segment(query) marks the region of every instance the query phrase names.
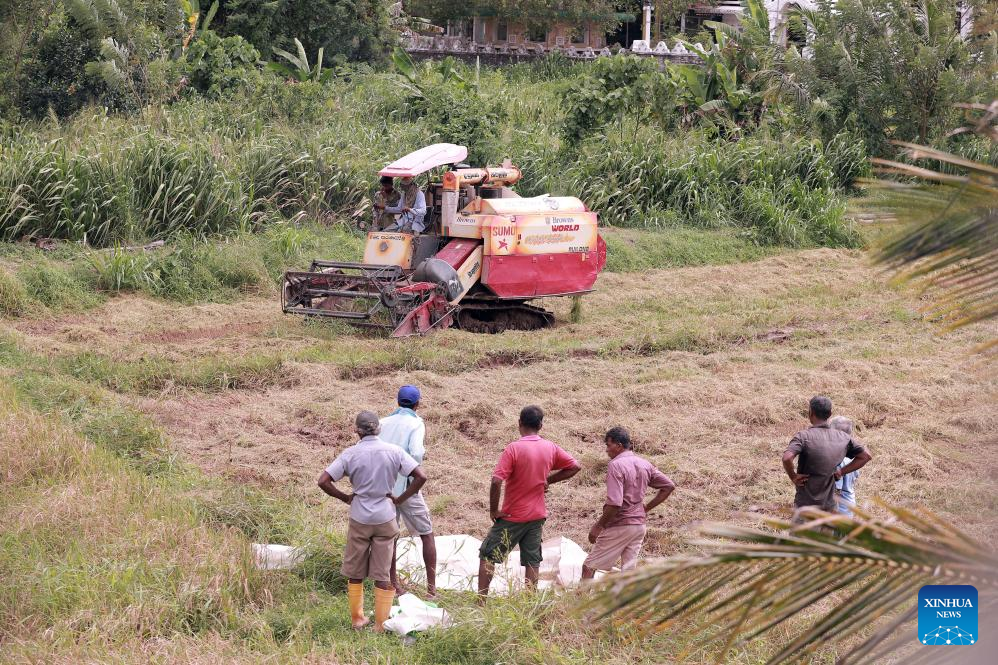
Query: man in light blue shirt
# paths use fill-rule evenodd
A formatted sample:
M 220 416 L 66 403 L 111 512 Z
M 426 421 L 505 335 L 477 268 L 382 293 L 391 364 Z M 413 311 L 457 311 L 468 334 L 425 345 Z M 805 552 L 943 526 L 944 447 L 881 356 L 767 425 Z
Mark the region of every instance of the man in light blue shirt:
M 852 516 L 852 507 L 856 504 L 855 493 L 855 484 L 860 474 L 860 470 L 856 470 L 843 476 L 835 482 L 835 491 L 838 496 L 837 511 L 842 514 Z M 829 425 L 852 436 L 853 432 L 853 422 L 845 416 L 835 416 L 829 420 Z M 839 470 L 852 462 L 852 458 L 847 457 L 837 466 Z
M 389 231 L 399 231 L 418 235 L 425 230 L 424 220 L 427 210 L 425 195 L 412 177 L 404 177 L 400 179 L 401 191 L 401 196 L 396 206 L 388 206 L 384 208 L 384 213 L 391 215 L 398 215 L 398 219 L 384 230 Z
M 397 401 L 400 408 L 381 420 L 380 438 L 399 447 L 421 465 L 425 454 L 425 424 L 416 412 L 421 396 L 419 389 L 411 384 L 399 388 Z M 421 493 L 417 492 L 404 502 L 396 505 L 397 521 L 400 527 L 403 521 L 410 534 L 420 537 L 426 574 L 428 596 L 432 598 L 435 594 L 436 546 L 429 509 Z M 405 494 L 411 483 L 411 478 L 399 474 L 392 494 L 397 497 Z M 398 579 L 395 561 L 393 560 L 391 578 L 397 593 L 401 594 L 405 591 Z

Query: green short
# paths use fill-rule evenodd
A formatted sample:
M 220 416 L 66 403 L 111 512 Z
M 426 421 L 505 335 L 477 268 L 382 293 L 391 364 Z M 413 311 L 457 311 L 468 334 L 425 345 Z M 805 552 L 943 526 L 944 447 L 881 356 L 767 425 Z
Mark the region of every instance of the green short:
M 545 519 L 540 519 L 527 522 L 512 522 L 501 518 L 496 520 L 485 539 L 480 549 L 480 558 L 495 564 L 503 562 L 514 547 L 519 546 L 521 565 L 527 567 L 539 567 L 542 560 L 542 529 Z

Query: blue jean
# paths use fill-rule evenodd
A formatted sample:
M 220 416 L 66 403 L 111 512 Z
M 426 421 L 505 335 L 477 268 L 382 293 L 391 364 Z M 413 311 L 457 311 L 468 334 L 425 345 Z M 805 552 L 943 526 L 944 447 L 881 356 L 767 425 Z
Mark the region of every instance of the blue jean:
M 850 516 L 852 515 L 852 508 L 855 504 L 855 496 L 852 489 L 836 490 L 837 498 L 837 511 L 842 514 Z

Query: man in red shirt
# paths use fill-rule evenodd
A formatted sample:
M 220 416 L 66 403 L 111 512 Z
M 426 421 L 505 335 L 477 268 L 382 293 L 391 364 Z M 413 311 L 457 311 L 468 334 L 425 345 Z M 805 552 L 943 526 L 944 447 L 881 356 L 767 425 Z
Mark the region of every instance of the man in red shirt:
M 529 586 L 536 587 L 541 560 L 542 528 L 546 518 L 545 493 L 549 485 L 572 478 L 581 468 L 574 458 L 554 443 L 538 436 L 543 420 L 543 411 L 537 405 L 522 408 L 519 419 L 520 439 L 507 445 L 500 457 L 493 474 L 490 490 L 490 515 L 494 525 L 481 546 L 478 588 L 482 601 L 487 596 L 496 563 L 504 561 L 512 549 L 519 544 L 521 564 L 526 568 L 526 579 Z M 504 481 L 506 485 L 505 501 L 500 512 L 499 503 Z

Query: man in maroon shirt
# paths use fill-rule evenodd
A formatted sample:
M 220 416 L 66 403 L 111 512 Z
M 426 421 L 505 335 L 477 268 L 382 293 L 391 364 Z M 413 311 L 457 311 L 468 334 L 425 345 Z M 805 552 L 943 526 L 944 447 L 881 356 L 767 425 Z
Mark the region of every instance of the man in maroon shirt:
M 543 420 L 543 411 L 537 405 L 522 408 L 519 419 L 520 439 L 507 445 L 500 457 L 493 474 L 490 490 L 490 516 L 494 524 L 481 547 L 478 586 L 480 596 L 483 601 L 487 595 L 494 571 L 494 565 L 505 560 L 511 550 L 519 544 L 521 564 L 526 568 L 525 576 L 529 586 L 536 587 L 541 560 L 542 527 L 546 517 L 545 492 L 548 486 L 574 476 L 580 469 L 578 462 L 557 445 L 538 436 Z M 500 512 L 499 503 L 504 481 L 506 485 L 506 497 Z
M 665 500 L 675 490 L 675 484 L 664 474 L 646 460 L 634 454 L 629 432 L 624 427 L 614 427 L 605 434 L 606 453 L 610 459 L 607 471 L 607 495 L 602 515 L 589 532 L 589 542 L 595 545 L 583 565 L 582 579 L 592 579 L 597 570 L 609 571 L 620 561 L 622 571 L 635 568 L 639 551 L 646 534 L 646 514 Z M 657 489 L 657 493 L 648 504 L 644 505 L 644 495 L 649 487 Z

